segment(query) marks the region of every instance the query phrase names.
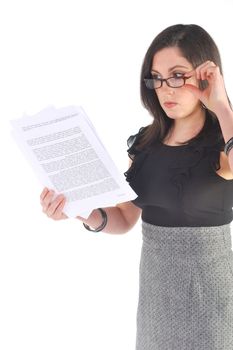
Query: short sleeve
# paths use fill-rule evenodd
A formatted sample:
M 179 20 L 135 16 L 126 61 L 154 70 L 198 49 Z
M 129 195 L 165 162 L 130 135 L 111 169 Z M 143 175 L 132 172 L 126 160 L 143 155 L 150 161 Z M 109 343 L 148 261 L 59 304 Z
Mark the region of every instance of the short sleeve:
M 138 145 L 140 137 L 145 129 L 147 127 L 141 127 L 138 132 L 139 133 L 130 136 L 127 140 L 127 144 L 129 148 L 127 150 L 129 156 L 132 161 L 132 163 L 130 167 L 124 174 L 126 178 L 126 182 L 127 181 L 132 184 L 132 183 L 136 177 L 137 174 L 142 167 L 142 165 L 147 157 L 148 153 L 145 149 L 143 150 L 139 150 L 135 147 Z
M 131 159 L 140 152 L 136 147 L 138 144 L 140 137 L 142 133 L 146 127 L 141 127 L 138 132 L 138 133 L 135 134 L 130 136 L 127 140 L 127 143 L 128 147 L 127 151 L 130 158 Z

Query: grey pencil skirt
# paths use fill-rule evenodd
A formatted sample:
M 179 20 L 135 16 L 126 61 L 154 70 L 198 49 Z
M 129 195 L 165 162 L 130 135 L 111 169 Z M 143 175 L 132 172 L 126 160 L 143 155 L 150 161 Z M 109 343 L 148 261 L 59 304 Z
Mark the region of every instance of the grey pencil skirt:
M 137 314 L 136 350 L 233 350 L 233 255 L 230 224 L 206 227 L 167 227 L 153 225 L 142 221 L 142 245 L 139 272 L 139 294 Z

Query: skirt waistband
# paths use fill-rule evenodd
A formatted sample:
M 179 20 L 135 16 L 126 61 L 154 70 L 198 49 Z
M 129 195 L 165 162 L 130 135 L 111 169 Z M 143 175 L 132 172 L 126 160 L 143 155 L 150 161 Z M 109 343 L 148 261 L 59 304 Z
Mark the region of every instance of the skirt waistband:
M 142 221 L 142 234 L 143 242 L 148 246 L 157 250 L 157 252 L 172 254 L 187 255 L 191 256 L 194 255 L 221 255 L 232 249 L 231 231 L 231 227 L 230 223 L 228 224 L 218 226 L 186 227 L 169 227 L 153 225 Z

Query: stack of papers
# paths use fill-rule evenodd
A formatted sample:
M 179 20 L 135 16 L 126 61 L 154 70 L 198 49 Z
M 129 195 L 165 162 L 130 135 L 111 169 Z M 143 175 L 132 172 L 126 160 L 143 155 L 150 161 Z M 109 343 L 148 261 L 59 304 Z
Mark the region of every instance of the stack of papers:
M 13 137 L 33 168 L 41 184 L 45 187 L 55 190 L 55 196 L 62 193 L 66 198 L 66 203 L 63 211 L 69 217 L 81 216 L 87 219 L 93 209 L 101 207 L 113 206 L 117 204 L 135 199 L 137 196 L 127 182 L 124 175 L 120 173 L 98 136 L 94 127 L 82 107 L 72 106 L 62 108 L 48 107 L 35 115 L 27 116 L 11 121 Z

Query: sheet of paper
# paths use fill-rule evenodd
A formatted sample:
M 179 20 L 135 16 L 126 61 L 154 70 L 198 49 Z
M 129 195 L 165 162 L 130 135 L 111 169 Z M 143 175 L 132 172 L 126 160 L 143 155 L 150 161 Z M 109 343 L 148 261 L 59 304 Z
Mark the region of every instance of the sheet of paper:
M 74 217 L 78 215 L 87 219 L 93 209 L 100 207 L 114 206 L 118 203 L 132 200 L 136 198 L 136 194 L 125 180 L 125 176 L 120 173 L 101 141 L 90 119 L 86 114 L 82 107 L 70 106 L 58 109 L 51 106 L 32 116 L 27 116 L 11 121 L 13 137 L 33 168 L 38 178 L 42 185 L 54 190 L 56 195 L 63 193 L 67 200 L 66 204 L 64 208 L 64 213 L 69 217 Z

